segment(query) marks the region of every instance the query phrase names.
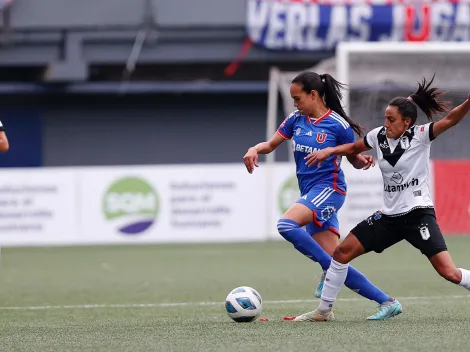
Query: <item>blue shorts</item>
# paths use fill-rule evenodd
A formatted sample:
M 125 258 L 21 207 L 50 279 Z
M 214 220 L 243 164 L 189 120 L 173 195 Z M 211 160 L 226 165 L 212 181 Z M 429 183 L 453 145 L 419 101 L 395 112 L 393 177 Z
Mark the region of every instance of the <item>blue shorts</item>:
M 339 236 L 340 235 L 339 228 L 339 223 L 337 213 L 344 203 L 345 199 L 345 194 L 340 193 L 330 186 L 323 185 L 315 185 L 309 192 L 301 197 L 297 202 L 306 206 L 313 211 L 313 222 L 306 226 L 306 231 L 310 234 L 314 234 L 325 230 L 329 230 L 335 233 Z

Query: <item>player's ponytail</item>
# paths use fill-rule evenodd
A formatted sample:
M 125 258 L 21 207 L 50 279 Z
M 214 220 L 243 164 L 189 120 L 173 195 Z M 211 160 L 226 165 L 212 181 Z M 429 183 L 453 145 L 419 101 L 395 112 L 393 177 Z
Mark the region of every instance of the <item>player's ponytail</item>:
M 436 114 L 448 111 L 450 104 L 450 102 L 442 100 L 441 97 L 444 93 L 437 87 L 430 87 L 434 79 L 434 75 L 428 83 L 425 77 L 421 82 L 418 82 L 418 88 L 415 93 L 406 98 L 404 97 L 396 97 L 389 102 L 388 106 L 396 106 L 403 118 L 411 118 L 412 122 L 410 127 L 416 123 L 417 117 L 417 106 L 424 113 L 429 121 L 433 121 Z
M 335 80 L 330 74 L 326 73 L 319 75 L 321 80 L 324 82 L 324 96 L 325 104 L 330 108 L 341 116 L 350 124 L 352 129 L 360 136 L 362 136 L 362 129 L 360 125 L 352 119 L 348 117 L 342 106 L 341 100 L 343 96 L 342 89 L 345 89 L 345 85 Z
M 418 82 L 418 88 L 416 92 L 412 94 L 409 98 L 424 112 L 427 117 L 428 121 L 433 121 L 435 113 L 440 113 L 448 111 L 449 106 L 449 102 L 441 100 L 440 98 L 444 93 L 437 87 L 430 88 L 435 77 L 434 75 L 428 83 L 424 77 L 423 78 L 422 82 Z
M 337 81 L 330 75 L 326 73 L 320 75 L 311 71 L 305 71 L 296 76 L 292 81 L 292 83 L 296 83 L 301 85 L 306 93 L 309 94 L 314 90 L 318 92 L 321 97 L 323 97 L 326 106 L 330 108 L 341 116 L 350 124 L 352 129 L 360 136 L 362 136 L 362 128 L 358 123 L 348 117 L 341 104 L 342 94 L 341 90 L 345 88 L 345 85 Z

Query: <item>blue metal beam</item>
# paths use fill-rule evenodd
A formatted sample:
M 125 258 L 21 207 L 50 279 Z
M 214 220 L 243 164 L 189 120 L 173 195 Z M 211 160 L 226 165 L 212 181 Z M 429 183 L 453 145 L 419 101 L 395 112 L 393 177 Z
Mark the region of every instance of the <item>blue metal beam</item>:
M 74 83 L 57 86 L 44 84 L 30 83 L 12 83 L 0 84 L 0 94 L 42 94 L 55 93 L 78 94 L 137 94 L 160 93 L 208 93 L 213 94 L 236 93 L 266 93 L 268 89 L 268 81 L 245 81 L 231 82 L 227 81 L 217 82 L 160 82 L 104 82 Z

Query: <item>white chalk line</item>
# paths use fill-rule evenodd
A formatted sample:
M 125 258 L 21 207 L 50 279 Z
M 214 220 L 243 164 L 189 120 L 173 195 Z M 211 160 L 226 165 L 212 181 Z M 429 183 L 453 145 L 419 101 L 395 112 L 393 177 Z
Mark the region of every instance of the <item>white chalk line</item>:
M 18 311 L 41 310 L 91 309 L 109 309 L 132 308 L 155 308 L 178 307 L 191 307 L 214 306 L 218 305 L 223 306 L 224 302 L 186 302 L 164 303 L 119 304 L 96 304 L 74 305 L 56 305 L 34 306 L 6 306 L 0 307 L 0 311 Z M 436 296 L 419 296 L 395 297 L 400 301 L 416 301 L 419 303 L 425 303 L 429 301 L 438 300 L 463 299 L 470 299 L 470 294 L 466 295 Z M 314 300 L 281 300 L 263 301 L 263 304 L 288 304 L 311 303 L 320 302 L 316 299 Z M 340 298 L 336 301 L 349 302 L 363 301 L 368 302 L 365 298 Z

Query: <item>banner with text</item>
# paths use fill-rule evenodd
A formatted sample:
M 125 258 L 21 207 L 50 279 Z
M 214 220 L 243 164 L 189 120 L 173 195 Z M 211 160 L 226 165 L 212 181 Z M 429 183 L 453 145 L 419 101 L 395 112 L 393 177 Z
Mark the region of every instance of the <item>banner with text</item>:
M 80 220 L 82 224 L 81 239 L 84 243 L 188 242 L 260 241 L 266 237 L 265 222 L 266 214 L 264 180 L 261 174 L 256 176 L 248 174 L 243 164 L 232 164 L 228 165 L 178 165 L 151 167 L 133 167 L 95 168 L 80 172 Z
M 47 245 L 73 243 L 77 241 L 78 228 L 77 217 L 76 173 L 68 169 L 52 168 L 46 169 L 3 169 L 0 173 L 0 246 Z
M 290 0 L 247 0 L 247 32 L 253 42 L 273 50 L 288 50 L 311 51 L 333 50 L 338 42 L 349 41 L 418 41 L 470 41 L 470 1 L 432 1 L 428 0 L 419 2 L 378 0 L 362 1 Z

